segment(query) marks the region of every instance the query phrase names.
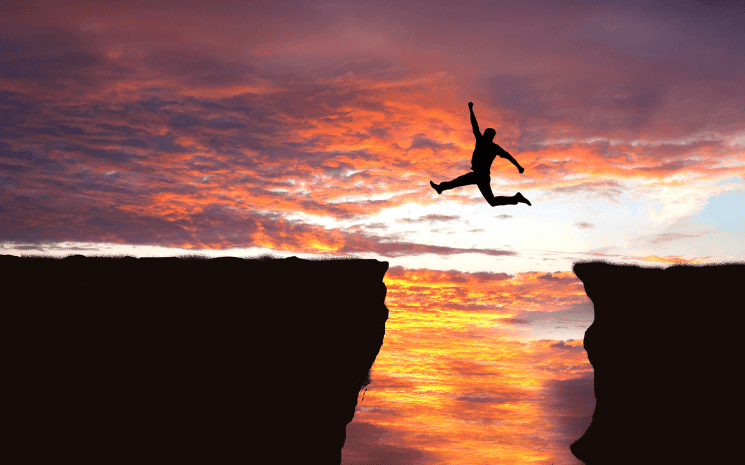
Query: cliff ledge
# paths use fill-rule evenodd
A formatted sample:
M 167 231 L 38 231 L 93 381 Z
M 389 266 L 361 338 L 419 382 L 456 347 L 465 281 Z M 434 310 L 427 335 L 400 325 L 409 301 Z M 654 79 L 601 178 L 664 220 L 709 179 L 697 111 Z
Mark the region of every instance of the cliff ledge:
M 741 456 L 740 437 L 743 406 L 741 382 L 743 316 L 744 308 L 745 263 L 707 266 L 674 266 L 662 269 L 591 262 L 575 264 L 574 269 L 594 305 L 595 319 L 585 333 L 584 346 L 594 370 L 596 406 L 592 421 L 585 434 L 570 447 L 574 455 L 587 464 L 679 464 L 728 463 Z
M 12 432 L 5 442 L 16 449 L 16 463 L 299 463 L 340 464 L 346 425 L 352 420 L 358 396 L 382 344 L 388 311 L 384 304 L 386 290 L 382 280 L 389 264 L 375 260 L 329 260 L 217 258 L 213 259 L 68 257 L 64 259 L 0 256 L 3 279 L 3 327 L 6 337 L 5 401 L 10 410 L 4 420 Z

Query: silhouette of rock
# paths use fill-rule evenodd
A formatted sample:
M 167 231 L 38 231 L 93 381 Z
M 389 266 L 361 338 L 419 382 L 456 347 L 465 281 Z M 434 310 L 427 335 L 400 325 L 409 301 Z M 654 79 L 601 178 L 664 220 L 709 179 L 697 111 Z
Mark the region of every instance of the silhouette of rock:
M 383 341 L 388 311 L 384 304 L 386 291 L 383 279 L 389 263 L 370 260 L 239 259 L 119 258 L 73 256 L 62 259 L 0 256 L 3 279 L 3 330 L 6 350 L 3 377 L 5 396 L 4 422 L 11 430 L 4 443 L 16 450 L 14 463 L 299 463 L 340 464 L 346 426 L 352 419 L 361 387 L 369 381 L 369 372 Z
M 587 464 L 679 464 L 730 463 L 734 457 L 740 457 L 740 420 L 744 412 L 740 376 L 742 361 L 743 286 L 745 282 L 745 264 L 701 266 L 675 266 L 659 269 L 591 262 L 574 264 L 574 272 L 584 284 L 587 294 L 594 304 L 595 320 L 585 333 L 584 345 L 594 369 L 596 406 L 592 421 L 585 434 L 571 446 L 572 454 Z

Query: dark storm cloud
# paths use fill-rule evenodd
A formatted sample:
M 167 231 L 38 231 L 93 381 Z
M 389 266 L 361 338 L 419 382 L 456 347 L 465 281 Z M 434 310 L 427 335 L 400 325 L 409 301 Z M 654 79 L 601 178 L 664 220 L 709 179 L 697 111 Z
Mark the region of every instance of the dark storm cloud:
M 49 127 L 43 127 L 39 128 L 33 127 L 24 127 L 25 131 L 33 133 L 34 132 L 51 136 L 62 137 L 63 134 L 57 128 Z
M 42 172 L 55 171 L 65 171 L 66 168 L 59 162 L 35 151 L 23 150 L 13 150 L 8 143 L 0 142 L 0 158 L 13 159 L 17 160 L 27 168 L 34 170 L 41 170 Z M 18 171 L 22 171 L 24 169 L 17 169 Z
M 99 123 L 94 126 L 102 129 L 115 132 L 121 132 L 129 136 L 133 136 L 136 133 L 140 131 L 130 126 L 122 125 L 114 125 L 106 123 Z
M 26 115 L 30 113 L 33 109 L 33 105 L 28 99 L 24 99 L 21 93 L 9 91 L 4 91 L 0 90 L 0 139 L 10 138 L 12 133 L 5 132 L 5 127 L 16 127 L 24 123 L 26 119 Z
M 227 107 L 211 100 L 207 100 L 195 98 L 191 96 L 185 97 L 185 102 L 189 104 L 197 106 L 207 110 L 223 110 Z
M 21 150 L 17 151 L 12 149 L 11 148 L 10 144 L 0 141 L 0 158 L 6 158 L 22 160 L 34 160 L 34 155 L 29 151 Z
M 4 164 L 5 163 L 0 163 L 0 170 L 17 171 L 21 171 L 25 168 L 21 167 L 23 166 Z
M 151 112 L 155 112 L 161 110 L 166 107 L 174 105 L 180 103 L 177 101 L 168 101 L 161 98 L 157 96 L 151 96 L 147 99 L 140 100 L 134 103 Z
M 192 126 L 200 126 L 204 125 L 204 120 L 190 114 L 181 113 L 172 117 L 169 122 L 170 126 L 177 129 L 186 128 Z
M 185 147 L 176 142 L 176 137 L 173 133 L 168 133 L 161 136 L 155 136 L 151 138 L 152 142 L 159 148 L 162 153 L 182 153 L 190 151 Z
M 54 28 L 32 30 L 25 30 L 12 34 L 0 33 L 0 78 L 17 79 L 43 80 L 51 83 L 58 79 L 67 78 L 87 81 L 91 79 L 90 70 L 104 61 L 90 50 L 85 42 L 67 30 Z
M 58 123 L 57 128 L 65 134 L 69 134 L 78 135 L 86 134 L 86 131 L 79 127 L 71 127 L 63 124 L 59 124 Z
M 208 120 L 204 122 L 205 127 L 218 130 L 237 129 L 243 129 L 248 127 L 248 124 L 242 122 L 237 118 L 233 116 L 220 116 Z

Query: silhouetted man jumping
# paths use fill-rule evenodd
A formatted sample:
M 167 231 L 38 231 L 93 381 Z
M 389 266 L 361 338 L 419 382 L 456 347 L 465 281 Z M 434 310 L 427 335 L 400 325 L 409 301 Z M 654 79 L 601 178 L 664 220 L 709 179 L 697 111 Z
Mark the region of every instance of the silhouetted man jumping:
M 517 167 L 520 173 L 524 173 L 524 168 L 506 151 L 492 141 L 497 131 L 489 127 L 481 135 L 473 110 L 473 103 L 469 101 L 470 119 L 476 139 L 475 148 L 473 152 L 471 164 L 472 171 L 453 180 L 436 184 L 430 181 L 430 185 L 440 194 L 445 190 L 472 184 L 476 184 L 484 197 L 491 206 L 514 205 L 521 203 L 532 204 L 519 192 L 512 197 L 494 196 L 490 186 L 490 166 L 497 155 L 510 161 Z

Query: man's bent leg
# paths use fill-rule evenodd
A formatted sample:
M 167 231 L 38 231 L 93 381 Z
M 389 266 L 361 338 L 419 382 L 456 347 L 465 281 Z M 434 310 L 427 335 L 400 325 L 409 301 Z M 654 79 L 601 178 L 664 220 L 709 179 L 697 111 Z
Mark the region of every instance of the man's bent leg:
M 511 205 L 515 205 L 519 202 L 518 201 L 515 197 L 515 196 L 508 197 L 502 196 L 496 196 L 495 198 L 494 196 L 494 201 L 489 203 L 492 206 Z
M 494 196 L 490 186 L 490 176 L 486 176 L 484 180 L 483 176 L 478 183 L 479 189 L 484 197 L 491 206 L 512 205 L 516 205 L 518 202 L 516 196 L 509 197 L 499 196 Z

